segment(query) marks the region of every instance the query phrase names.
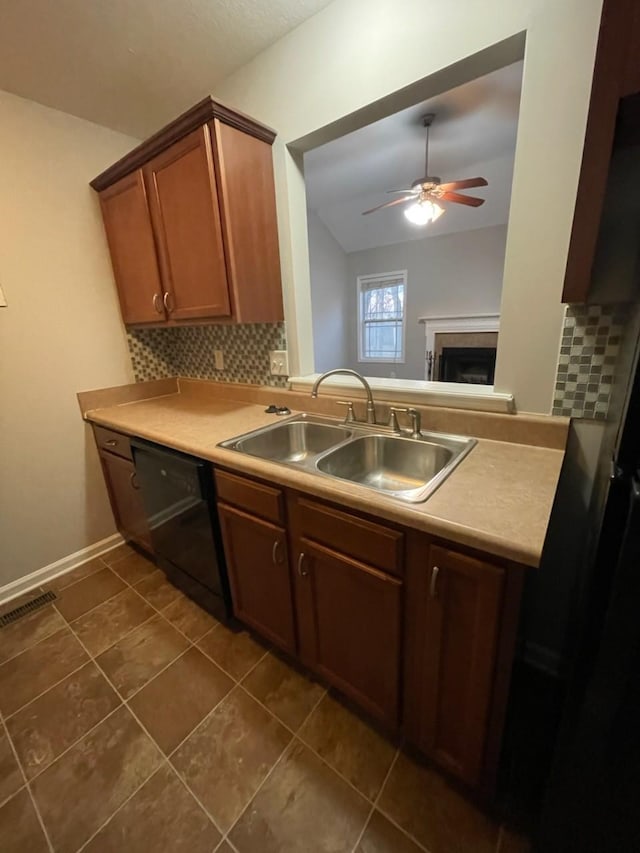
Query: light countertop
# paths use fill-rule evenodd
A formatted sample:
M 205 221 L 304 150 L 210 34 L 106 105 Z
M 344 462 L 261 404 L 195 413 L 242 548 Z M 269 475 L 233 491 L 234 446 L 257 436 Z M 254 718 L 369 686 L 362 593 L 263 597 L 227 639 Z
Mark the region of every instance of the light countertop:
M 438 489 L 424 503 L 407 504 L 345 481 L 333 480 L 219 447 L 218 443 L 282 419 L 264 412 L 264 405 L 223 398 L 224 390 L 218 390 L 216 395 L 189 393 L 167 393 L 163 396 L 89 409 L 84 413 L 87 420 L 207 459 L 218 465 L 301 491 L 419 530 L 533 567 L 538 567 L 564 454 L 564 450 L 482 438 Z

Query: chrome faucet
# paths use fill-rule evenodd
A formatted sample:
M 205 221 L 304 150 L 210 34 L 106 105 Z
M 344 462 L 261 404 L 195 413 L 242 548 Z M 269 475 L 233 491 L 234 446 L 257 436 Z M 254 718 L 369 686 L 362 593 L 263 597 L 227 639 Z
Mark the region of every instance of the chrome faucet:
M 312 398 L 317 398 L 318 394 L 318 389 L 321 383 L 328 377 L 334 375 L 347 375 L 352 376 L 360 380 L 364 387 L 367 395 L 366 414 L 366 422 L 369 424 L 376 424 L 375 409 L 371 387 L 365 378 L 357 372 L 351 369 L 340 368 L 328 371 L 322 374 L 314 383 L 311 393 Z

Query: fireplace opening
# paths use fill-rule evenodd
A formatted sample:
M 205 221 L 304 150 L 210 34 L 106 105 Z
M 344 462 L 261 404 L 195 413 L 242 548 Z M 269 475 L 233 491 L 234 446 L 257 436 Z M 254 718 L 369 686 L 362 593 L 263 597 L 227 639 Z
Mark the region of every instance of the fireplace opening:
M 440 381 L 474 384 L 492 385 L 494 381 L 496 354 L 496 347 L 443 347 L 440 355 L 438 372 Z

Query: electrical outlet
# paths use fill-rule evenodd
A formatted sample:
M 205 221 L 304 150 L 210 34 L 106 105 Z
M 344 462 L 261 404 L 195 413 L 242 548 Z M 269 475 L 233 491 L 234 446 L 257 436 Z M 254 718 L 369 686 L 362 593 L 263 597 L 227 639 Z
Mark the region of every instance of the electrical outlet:
M 288 353 L 286 350 L 276 350 L 269 353 L 270 358 L 271 372 L 272 375 L 285 376 L 289 376 Z
M 214 350 L 214 364 L 216 370 L 224 370 L 224 365 L 223 350 Z

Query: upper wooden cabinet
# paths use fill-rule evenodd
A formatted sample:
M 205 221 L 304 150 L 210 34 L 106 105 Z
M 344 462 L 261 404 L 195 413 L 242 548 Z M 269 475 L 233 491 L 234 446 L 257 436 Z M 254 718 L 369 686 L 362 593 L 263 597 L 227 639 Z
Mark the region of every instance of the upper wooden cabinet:
M 283 319 L 272 153 L 273 132 L 250 119 L 229 110 L 208 98 L 159 132 L 91 182 L 99 194 L 124 322 L 129 324 L 150 323 L 182 323 L 204 319 L 241 322 L 277 322 Z
M 606 192 L 617 121 L 621 100 L 640 92 L 640 6 L 636 0 L 604 0 L 594 70 L 582 161 L 564 282 L 562 301 L 568 303 L 583 303 L 588 301 Z
M 164 319 L 163 294 L 147 200 L 146 190 L 141 171 L 139 170 L 116 182 L 100 194 L 102 213 L 120 300 L 122 315 L 125 323 L 140 323 L 157 322 L 159 318 Z
M 164 288 L 164 306 L 170 318 L 180 320 L 207 317 L 224 317 L 230 315 L 230 303 L 221 224 L 209 129 L 203 126 L 172 146 L 143 167 L 144 178 L 149 191 L 151 217 L 156 235 Z

